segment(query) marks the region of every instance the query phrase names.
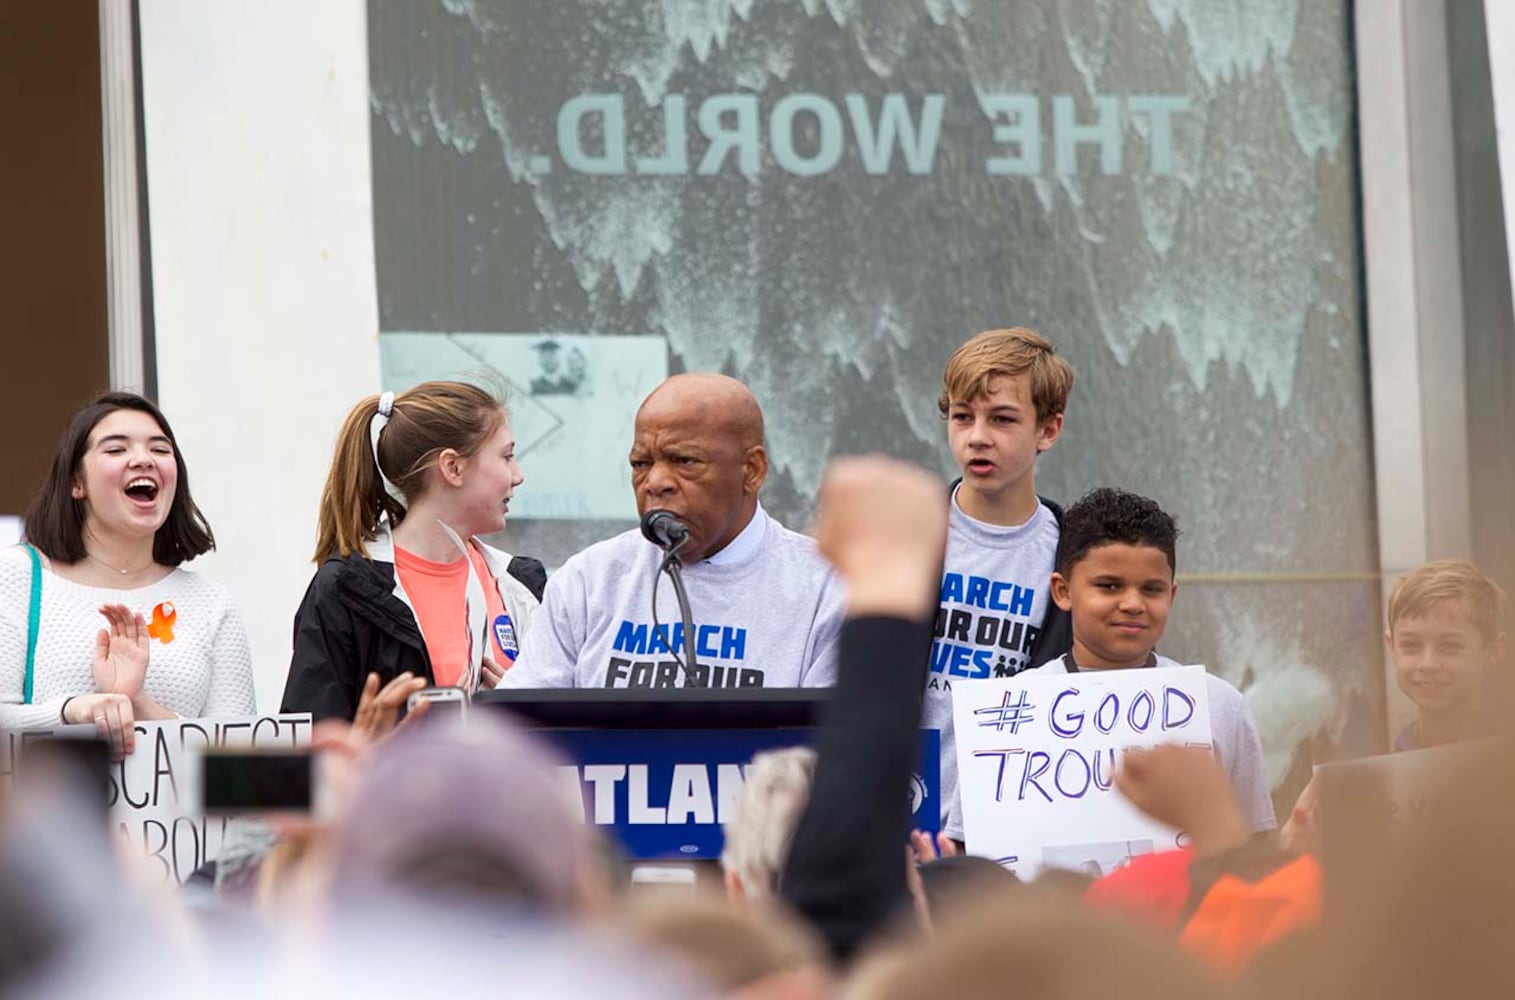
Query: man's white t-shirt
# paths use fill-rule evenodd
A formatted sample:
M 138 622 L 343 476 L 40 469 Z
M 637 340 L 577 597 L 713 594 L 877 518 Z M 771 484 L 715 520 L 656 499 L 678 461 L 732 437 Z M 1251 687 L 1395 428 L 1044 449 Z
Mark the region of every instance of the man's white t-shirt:
M 685 678 L 683 629 L 673 586 L 659 569 L 663 553 L 634 529 L 583 550 L 552 575 L 516 662 L 501 682 L 507 688 L 635 688 L 714 687 L 719 688 L 829 686 L 835 682 L 836 647 L 845 608 L 845 593 L 839 578 L 818 552 L 813 539 L 785 528 L 759 507 L 738 538 L 712 558 L 682 567 L 695 625 L 696 675 Z M 653 615 L 654 588 L 657 595 L 657 621 Z

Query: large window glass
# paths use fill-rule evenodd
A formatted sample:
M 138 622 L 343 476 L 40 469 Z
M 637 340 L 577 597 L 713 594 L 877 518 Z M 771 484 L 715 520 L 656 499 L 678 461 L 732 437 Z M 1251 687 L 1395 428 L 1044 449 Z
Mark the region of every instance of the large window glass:
M 1380 624 L 1356 196 L 1350 16 L 1347 0 L 669 0 L 370 4 L 374 205 L 385 378 L 394 386 L 432 375 L 490 369 L 509 382 L 526 480 L 507 544 L 553 563 L 629 524 L 634 513 L 624 463 L 634 402 L 666 371 L 723 369 L 749 382 L 766 409 L 772 472 L 763 502 L 782 521 L 803 528 L 824 461 L 833 453 L 882 450 L 953 472 L 935 405 L 944 359 L 968 334 L 991 327 L 1029 325 L 1052 339 L 1079 371 L 1062 440 L 1037 471 L 1041 493 L 1065 501 L 1106 483 L 1153 495 L 1181 519 L 1180 593 L 1164 652 L 1209 667 L 1248 690 L 1277 787 L 1298 786 L 1308 740 L 1375 732 L 1381 701 Z

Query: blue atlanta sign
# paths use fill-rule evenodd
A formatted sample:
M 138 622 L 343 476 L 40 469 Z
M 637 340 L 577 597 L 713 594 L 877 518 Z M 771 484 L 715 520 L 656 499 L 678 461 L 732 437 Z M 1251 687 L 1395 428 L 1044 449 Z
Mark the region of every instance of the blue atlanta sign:
M 557 729 L 543 731 L 575 763 L 571 769 L 582 790 L 586 821 L 614 829 L 625 851 L 634 859 L 713 859 L 719 856 L 723 841 L 721 824 L 730 818 L 744 781 L 744 767 L 757 752 L 812 743 L 815 729 L 734 729 L 699 730 Z M 939 829 L 939 733 L 922 729 L 918 767 L 908 790 L 916 827 L 934 834 Z

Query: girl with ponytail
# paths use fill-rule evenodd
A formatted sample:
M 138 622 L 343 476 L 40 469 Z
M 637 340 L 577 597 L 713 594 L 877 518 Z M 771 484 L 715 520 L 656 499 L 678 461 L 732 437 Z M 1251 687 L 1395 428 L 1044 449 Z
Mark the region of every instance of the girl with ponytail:
M 425 382 L 402 393 L 368 396 L 349 413 L 339 434 L 333 462 L 321 497 L 315 557 L 318 569 L 295 618 L 293 655 L 282 710 L 352 719 L 370 673 L 397 694 L 427 685 L 457 685 L 469 693 L 496 685 L 520 651 L 519 640 L 539 603 L 546 576 L 541 563 L 494 549 L 477 538 L 502 530 L 513 491 L 523 482 L 504 405 L 488 392 L 465 382 Z

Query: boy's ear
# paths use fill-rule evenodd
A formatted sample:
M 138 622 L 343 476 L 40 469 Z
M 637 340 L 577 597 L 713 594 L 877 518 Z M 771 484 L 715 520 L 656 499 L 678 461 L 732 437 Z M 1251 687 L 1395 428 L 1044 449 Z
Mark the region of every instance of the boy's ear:
M 1060 436 L 1063 425 L 1064 417 L 1062 413 L 1052 415 L 1042 422 L 1038 429 L 1037 449 L 1038 453 L 1050 450 Z
M 1071 610 L 1071 598 L 1068 581 L 1060 572 L 1054 572 L 1050 579 L 1050 587 L 1052 600 L 1062 611 L 1067 612 Z

